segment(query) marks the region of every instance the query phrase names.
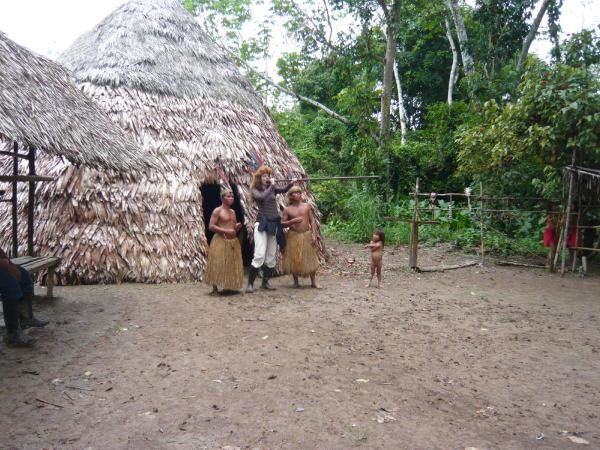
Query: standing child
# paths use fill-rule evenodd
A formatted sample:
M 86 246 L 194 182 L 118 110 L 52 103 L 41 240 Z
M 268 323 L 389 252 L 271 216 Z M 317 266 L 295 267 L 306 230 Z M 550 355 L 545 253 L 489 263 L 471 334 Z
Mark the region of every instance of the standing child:
M 371 242 L 364 247 L 371 249 L 371 277 L 366 287 L 370 287 L 373 278 L 376 272 L 378 281 L 377 288 L 381 287 L 382 273 L 382 264 L 384 248 L 385 236 L 383 229 L 376 229 L 373 234 Z
M 244 282 L 243 264 L 240 243 L 236 236 L 241 227 L 241 223 L 236 222 L 236 214 L 231 208 L 234 201 L 233 191 L 229 189 L 224 189 L 221 194 L 222 204 L 213 211 L 209 224 L 209 229 L 215 233 L 210 243 L 207 266 L 205 276 L 205 283 L 214 287 L 210 295 L 218 295 L 218 287 L 227 290 L 241 290 Z
M 319 263 L 316 246 L 317 242 L 316 224 L 311 209 L 308 204 L 302 202 L 302 192 L 301 188 L 297 186 L 293 186 L 288 192 L 289 204 L 283 211 L 283 219 L 281 223 L 284 227 L 289 227 L 286 245 L 283 256 L 283 269 L 285 273 L 291 273 L 294 281 L 294 287 L 299 287 L 298 277 L 310 277 L 312 288 L 319 288 L 316 282 L 316 273 L 319 267 Z

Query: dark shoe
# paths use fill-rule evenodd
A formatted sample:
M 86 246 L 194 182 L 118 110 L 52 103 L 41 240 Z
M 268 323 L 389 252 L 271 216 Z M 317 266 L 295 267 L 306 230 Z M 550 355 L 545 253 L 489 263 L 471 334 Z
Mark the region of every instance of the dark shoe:
M 33 344 L 34 340 L 29 336 L 23 333 L 19 321 L 19 303 L 3 301 L 3 306 L 4 318 L 6 326 L 6 341 L 8 345 L 21 346 L 28 346 Z
M 6 343 L 10 346 L 31 346 L 35 341 L 33 338 L 24 333 L 21 329 L 18 329 L 10 332 L 7 329 Z
M 265 266 L 263 268 L 263 277 L 261 285 L 261 288 L 267 290 L 275 290 L 275 288 L 270 286 L 269 281 L 272 275 L 273 269 Z
M 34 317 L 32 301 L 32 296 L 24 297 L 20 304 L 20 317 L 21 329 L 24 329 L 32 327 L 40 328 L 48 325 L 49 321 L 41 319 L 38 319 Z
M 32 327 L 36 328 L 40 328 L 44 327 L 49 324 L 49 321 L 40 319 L 34 317 L 30 319 L 25 319 L 21 318 L 21 327 L 22 329 L 26 329 Z
M 259 270 L 260 269 L 253 267 L 255 266 L 250 266 L 250 267 L 247 286 L 245 290 L 246 293 L 250 293 L 254 292 L 254 283 L 258 274 Z

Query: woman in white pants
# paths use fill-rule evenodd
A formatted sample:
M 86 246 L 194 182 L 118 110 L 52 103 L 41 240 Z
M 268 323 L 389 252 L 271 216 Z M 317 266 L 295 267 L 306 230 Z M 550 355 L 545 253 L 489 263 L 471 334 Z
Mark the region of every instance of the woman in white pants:
M 276 264 L 276 258 L 277 244 L 283 250 L 285 243 L 276 197 L 277 193 L 285 193 L 294 185 L 295 179 L 284 188 L 275 188 L 275 181 L 272 177 L 272 169 L 267 166 L 261 166 L 254 174 L 253 182 L 251 188 L 251 194 L 258 207 L 257 219 L 254 228 L 254 257 L 251 264 L 246 292 L 254 292 L 254 282 L 262 266 L 263 270 L 263 277 L 261 288 L 266 289 L 273 289 L 269 283 L 274 268 Z

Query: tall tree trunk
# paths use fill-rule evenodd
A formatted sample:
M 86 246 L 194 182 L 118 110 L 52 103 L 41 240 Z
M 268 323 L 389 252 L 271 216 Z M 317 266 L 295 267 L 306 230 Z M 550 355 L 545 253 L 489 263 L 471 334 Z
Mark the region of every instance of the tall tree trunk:
M 522 46 L 522 50 L 518 59 L 518 63 L 517 64 L 519 69 L 522 67 L 528 55 L 529 49 L 536 35 L 543 17 L 545 14 L 551 1 L 552 0 L 543 0 L 539 10 L 526 37 L 525 38 Z
M 452 16 L 455 26 L 458 38 L 465 76 L 470 77 L 474 70 L 474 62 L 468 50 L 468 38 L 462 15 L 458 5 L 458 0 L 444 0 Z
M 394 64 L 394 75 L 396 83 L 397 92 L 398 98 L 398 108 L 400 124 L 401 132 L 401 144 L 404 145 L 406 141 L 407 125 L 406 111 L 404 106 L 404 102 L 401 82 L 400 79 L 397 64 Z
M 449 21 L 447 16 L 444 17 L 446 30 L 446 35 L 450 45 L 452 53 L 452 64 L 449 78 L 447 98 L 447 102 L 450 107 L 453 101 L 453 90 L 458 78 L 458 53 L 452 34 Z
M 396 51 L 396 32 L 399 16 L 399 10 L 400 0 L 394 0 L 389 10 L 384 0 L 378 0 L 384 12 L 386 23 L 386 49 L 384 70 L 383 79 L 383 90 L 381 98 L 380 142 L 385 142 L 389 136 L 390 130 L 390 113 L 391 101 L 394 79 L 394 71 Z

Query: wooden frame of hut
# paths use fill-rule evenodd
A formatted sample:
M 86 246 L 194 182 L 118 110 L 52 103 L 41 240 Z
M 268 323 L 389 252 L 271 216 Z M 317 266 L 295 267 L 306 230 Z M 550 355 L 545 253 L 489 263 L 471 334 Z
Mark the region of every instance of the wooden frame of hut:
M 141 148 L 117 126 L 106 115 L 71 82 L 68 71 L 54 62 L 33 53 L 16 43 L 0 31 L 0 134 L 0 154 L 12 158 L 12 164 L 1 164 L 4 174 L 0 176 L 0 182 L 11 182 L 11 198 L 1 202 L 11 204 L 12 234 L 12 257 L 18 256 L 19 202 L 18 182 L 28 182 L 27 205 L 22 211 L 27 218 L 27 254 L 34 256 L 34 221 L 36 182 L 50 181 L 54 178 L 36 175 L 36 148 L 48 154 L 63 156 L 75 164 L 87 164 L 95 167 L 119 170 L 138 170 L 151 166 L 151 160 L 141 155 Z M 22 162 L 26 167 L 29 175 L 21 175 L 19 169 Z M 4 210 L 2 216 L 5 222 L 9 214 Z M 19 152 L 20 144 L 28 153 Z
M 564 180 L 568 186 L 567 196 L 564 208 L 564 217 L 570 219 L 565 219 L 556 255 L 561 255 L 561 274 L 565 274 L 567 248 L 574 252 L 572 264 L 572 270 L 576 270 L 577 252 L 600 252 L 600 248 L 586 247 L 581 238 L 581 230 L 600 230 L 600 224 L 581 223 L 587 211 L 600 209 L 600 170 L 598 169 L 577 166 L 573 164 L 563 169 Z M 577 234 L 577 246 L 567 247 L 568 239 L 574 227 Z M 583 271 L 586 272 L 587 268 L 586 256 L 582 260 Z M 572 159 L 575 161 L 575 152 Z
M 133 175 L 122 176 L 108 170 L 88 170 L 51 157 L 40 158 L 40 167 L 56 179 L 37 192 L 37 206 L 47 231 L 37 235 L 39 245 L 47 251 L 63 253 L 65 262 L 59 274 L 62 283 L 137 282 L 180 282 L 202 280 L 210 235 L 206 229 L 210 213 L 220 202 L 219 189 L 226 184 L 233 188 L 238 221 L 244 223 L 242 247 L 247 258 L 251 252 L 250 240 L 256 212 L 249 195 L 252 172 L 261 164 L 271 165 L 277 178 L 306 177 L 305 171 L 280 135 L 261 99 L 225 52 L 213 42 L 178 0 L 133 0 L 114 11 L 89 32 L 82 36 L 58 58 L 73 74 L 75 83 L 114 120 L 159 161 L 160 168 L 141 176 Z M 306 196 L 319 217 L 312 194 Z M 58 232 L 62 233 L 62 239 L 52 238 Z

